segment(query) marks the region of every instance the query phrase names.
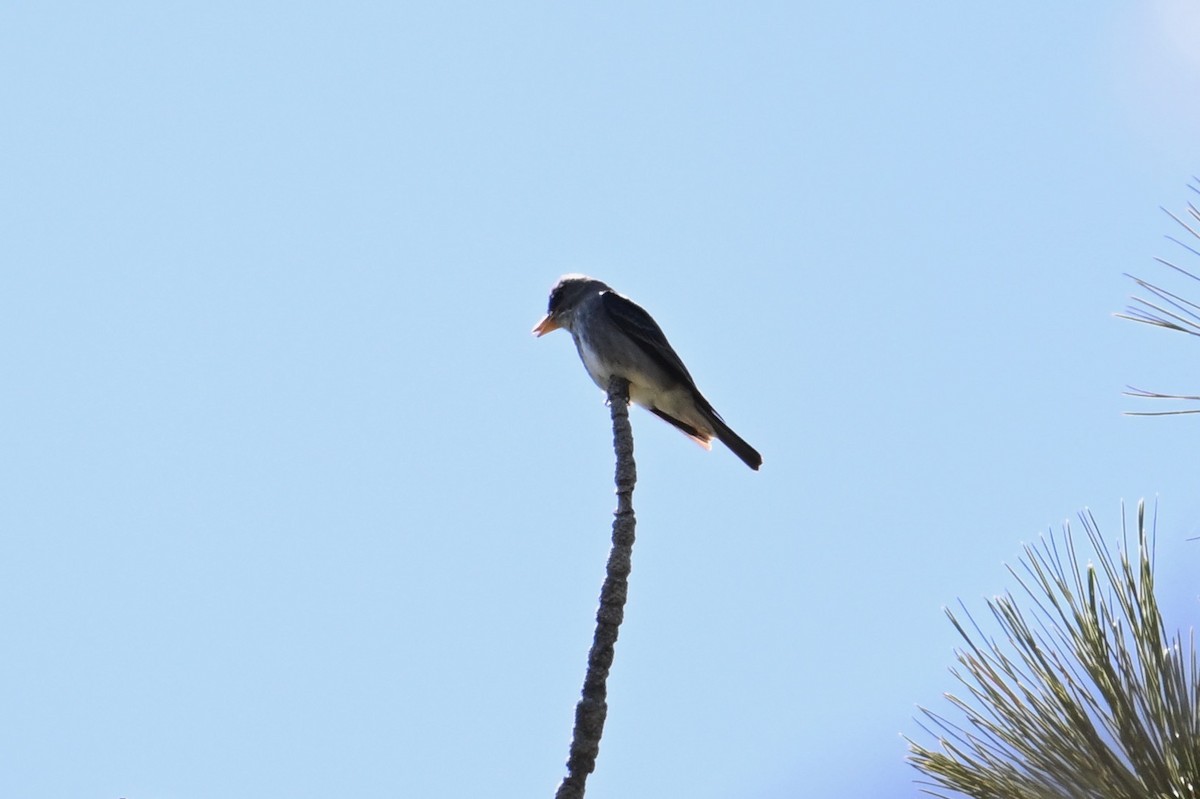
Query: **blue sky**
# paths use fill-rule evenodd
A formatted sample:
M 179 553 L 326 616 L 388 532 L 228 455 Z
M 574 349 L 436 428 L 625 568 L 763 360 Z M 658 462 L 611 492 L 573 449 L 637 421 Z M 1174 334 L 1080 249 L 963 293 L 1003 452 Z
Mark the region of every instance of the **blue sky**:
M 1179 627 L 1194 624 L 1200 505 L 1194 493 L 1191 419 L 1130 419 L 1124 385 L 1195 393 L 1193 341 L 1117 320 L 1136 273 L 1186 291 L 1152 257 L 1188 258 L 1164 240 L 1199 168 L 1200 14 L 1193 3 L 1137 4 L 742 4 L 35 3 L 0 10 L 0 364 L 8 378 L 0 399 L 0 636 L 1 794 L 28 797 L 548 797 L 561 778 L 614 508 L 608 413 L 564 333 L 532 339 L 549 288 L 562 272 L 593 273 L 653 312 L 710 400 L 766 460 L 754 474 L 719 446 L 708 454 L 647 413 L 635 410 L 638 534 L 629 604 L 610 684 L 610 716 L 590 797 L 916 796 L 900 733 L 916 734 L 915 705 L 939 707 L 956 641 L 940 609 L 962 597 L 971 608 L 1012 585 L 1003 568 L 1027 541 L 1091 506 L 1104 532 L 1119 530 L 1121 500 L 1158 499 L 1160 590 Z

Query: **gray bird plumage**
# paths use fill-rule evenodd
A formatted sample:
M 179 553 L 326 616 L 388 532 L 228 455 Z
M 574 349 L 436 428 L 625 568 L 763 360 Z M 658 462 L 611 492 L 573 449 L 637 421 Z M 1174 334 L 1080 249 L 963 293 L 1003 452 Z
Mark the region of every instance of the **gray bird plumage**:
M 597 385 L 606 390 L 613 374 L 625 378 L 630 383 L 630 399 L 678 428 L 707 449 L 715 436 L 751 468 L 757 470 L 762 464 L 761 455 L 728 427 L 720 416 L 700 392 L 687 369 L 651 316 L 643 309 L 602 282 L 582 275 L 565 275 L 550 292 L 547 314 L 532 331 L 539 336 L 561 327 L 570 332 L 587 371 Z

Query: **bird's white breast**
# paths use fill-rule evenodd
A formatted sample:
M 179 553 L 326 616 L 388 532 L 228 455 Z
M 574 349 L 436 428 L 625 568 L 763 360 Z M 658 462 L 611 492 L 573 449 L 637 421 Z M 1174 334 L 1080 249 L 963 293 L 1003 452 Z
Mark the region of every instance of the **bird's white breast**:
M 656 387 L 662 384 L 662 378 L 648 375 L 633 367 L 624 365 L 617 369 L 613 369 L 613 363 L 602 360 L 586 338 L 578 337 L 577 348 L 586 370 L 598 387 L 607 392 L 611 378 L 615 372 L 630 382 L 630 400 L 636 404 L 646 408 L 656 407 L 673 410 L 678 406 L 680 410 L 691 407 L 690 394 L 685 390 L 664 392 Z
M 597 385 L 602 389 L 607 391 L 609 381 L 611 377 L 611 373 L 608 367 L 601 359 L 585 338 L 579 337 L 576 342 L 579 353 L 587 371 Z

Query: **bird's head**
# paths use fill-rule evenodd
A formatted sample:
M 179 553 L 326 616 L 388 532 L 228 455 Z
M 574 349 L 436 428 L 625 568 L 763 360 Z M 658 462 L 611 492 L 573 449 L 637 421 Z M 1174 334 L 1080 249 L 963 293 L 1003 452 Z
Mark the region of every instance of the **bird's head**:
M 602 282 L 580 274 L 568 274 L 559 279 L 550 292 L 546 314 L 533 329 L 532 333 L 539 337 L 560 328 L 571 329 L 575 312 L 584 300 L 609 289 L 607 285 Z

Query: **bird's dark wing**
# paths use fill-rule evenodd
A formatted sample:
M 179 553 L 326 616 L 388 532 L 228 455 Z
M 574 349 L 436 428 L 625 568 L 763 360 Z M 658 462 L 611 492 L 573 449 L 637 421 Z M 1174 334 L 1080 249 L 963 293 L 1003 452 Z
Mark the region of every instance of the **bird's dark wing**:
M 717 412 L 698 390 L 690 374 L 653 318 L 642 308 L 626 298 L 610 290 L 603 290 L 600 296 L 602 308 L 614 325 L 671 377 L 689 387 L 698 410 L 708 416 L 716 436 L 752 469 L 758 470 L 762 463 L 761 455 L 729 428 Z M 707 448 L 712 437 L 696 429 L 693 425 L 676 418 L 656 407 L 648 407 L 651 411 Z
M 679 357 L 670 345 L 659 326 L 647 312 L 635 303 L 611 290 L 601 292 L 602 305 L 612 322 L 651 358 L 669 374 L 695 390 L 695 384 L 689 372 Z

